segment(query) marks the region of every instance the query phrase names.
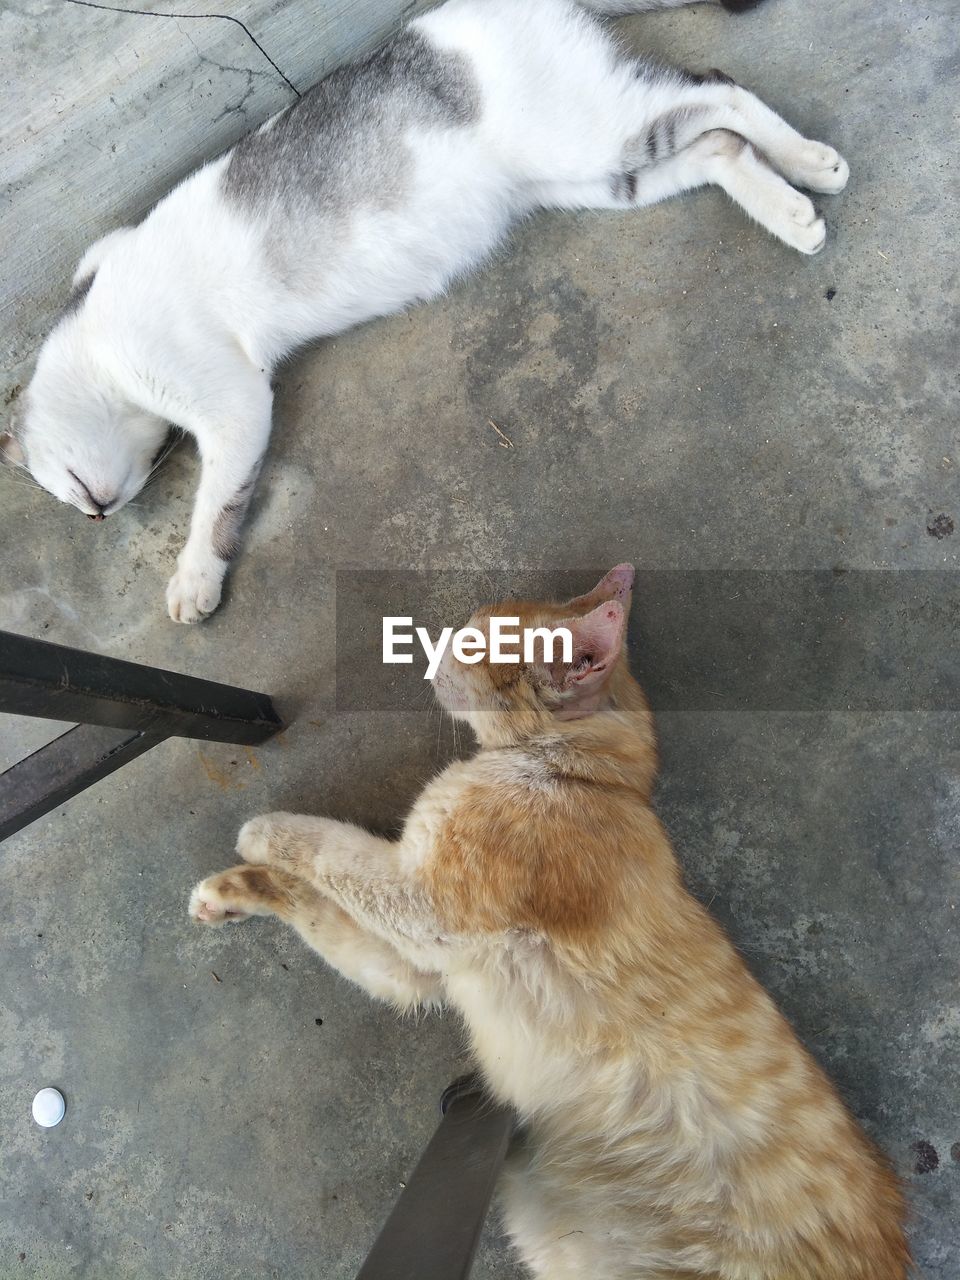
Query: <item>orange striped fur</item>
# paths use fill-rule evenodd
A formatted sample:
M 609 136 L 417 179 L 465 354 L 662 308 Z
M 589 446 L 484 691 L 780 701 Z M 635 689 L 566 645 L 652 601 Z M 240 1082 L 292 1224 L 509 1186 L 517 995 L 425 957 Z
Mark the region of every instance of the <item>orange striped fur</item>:
M 658 764 L 651 714 L 626 662 L 623 635 L 633 574 L 619 565 L 589 595 L 562 605 L 511 601 L 495 610 L 533 625 L 569 623 L 577 641 L 572 664 L 466 665 L 446 657 L 435 681 L 440 700 L 473 727 L 481 747 L 473 759 L 452 765 L 420 797 L 398 842 L 383 841 L 346 824 L 288 814 L 266 815 L 243 828 L 238 848 L 248 864 L 199 884 L 190 905 L 195 918 L 215 924 L 248 914 L 276 914 L 289 921 L 329 961 L 367 990 L 402 1007 L 446 1001 L 458 1008 L 492 1092 L 517 1107 L 527 1133 L 512 1155 L 500 1189 L 506 1225 L 533 1275 L 551 1280 L 905 1280 L 909 1263 L 899 1182 L 717 924 L 685 890 L 674 852 L 649 802 Z M 493 611 L 486 609 L 472 620 L 482 630 Z

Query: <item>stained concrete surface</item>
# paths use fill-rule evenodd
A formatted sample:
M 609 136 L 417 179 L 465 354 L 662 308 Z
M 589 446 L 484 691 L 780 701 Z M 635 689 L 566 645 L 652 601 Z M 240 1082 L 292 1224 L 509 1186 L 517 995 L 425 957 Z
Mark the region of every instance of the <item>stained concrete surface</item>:
M 182 449 L 140 503 L 98 527 L 38 492 L 5 483 L 0 626 L 273 692 L 290 723 L 282 738 L 256 752 L 170 741 L 5 844 L 0 852 L 0 1276 L 350 1278 L 433 1126 L 439 1090 L 464 1064 L 455 1020 L 399 1021 L 354 992 L 273 922 L 202 933 L 184 917 L 189 886 L 229 862 L 236 827 L 257 810 L 304 807 L 394 829 L 425 778 L 455 751 L 452 735 L 428 713 L 336 712 L 334 571 L 347 568 L 587 568 L 630 558 L 646 568 L 956 569 L 958 540 L 937 517 L 958 518 L 956 36 L 954 4 L 859 0 L 840 7 L 775 0 L 742 21 L 705 9 L 625 21 L 629 41 L 694 66 L 721 66 L 756 89 L 808 133 L 839 145 L 854 169 L 848 192 L 824 203 L 831 230 L 825 253 L 806 261 L 767 238 L 713 191 L 635 215 L 543 216 L 528 223 L 489 268 L 438 303 L 328 341 L 282 370 L 275 434 L 247 545 L 221 612 L 193 631 L 166 621 L 162 589 L 188 522 L 195 461 Z M 958 903 L 960 724 L 956 711 L 861 713 L 819 705 L 812 712 L 671 712 L 660 717 L 664 773 L 657 800 L 695 891 L 710 904 L 908 1183 L 919 1276 L 955 1280 L 960 1263 Z M 51 1082 L 68 1097 L 65 1123 L 43 1133 L 28 1118 L 33 1090 Z M 520 1275 L 492 1221 L 474 1274 L 481 1280 Z M 22 723 L 7 723 L 6 757 L 29 738 Z M 739 640 L 705 626 L 708 643 L 727 654 Z M 136 185 L 136 156 L 127 157 L 121 182 Z M 500 448 L 491 417 L 515 442 Z

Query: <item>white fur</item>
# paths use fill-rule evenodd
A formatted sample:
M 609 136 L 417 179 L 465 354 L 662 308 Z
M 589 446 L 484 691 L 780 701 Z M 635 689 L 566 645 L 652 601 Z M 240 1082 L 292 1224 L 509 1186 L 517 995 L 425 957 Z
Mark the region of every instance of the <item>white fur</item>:
M 777 174 L 822 191 L 837 191 L 846 181 L 847 167 L 833 149 L 805 140 L 743 88 L 716 82 L 697 86 L 671 76 L 639 76 L 601 26 L 569 0 L 453 0 L 411 24 L 438 47 L 466 56 L 480 97 L 479 118 L 469 126 L 416 128 L 408 134 L 409 169 L 400 201 L 356 204 L 345 232 L 331 241 L 322 219 L 305 217 L 296 241 L 278 246 L 270 224 L 225 199 L 221 183 L 230 156 L 209 163 L 168 195 L 138 227 L 113 233 L 87 251 L 77 281 L 96 273 L 86 299 L 49 335 L 30 386 L 20 441 L 29 467 L 43 487 L 89 514 L 118 509 L 142 487 L 169 421 L 195 435 L 203 463 L 190 532 L 167 592 L 169 614 L 180 622 L 196 622 L 218 606 L 227 560 L 217 553 L 217 520 L 241 492 L 247 497 L 269 439 L 272 401 L 270 375 L 279 360 L 305 342 L 438 294 L 487 255 L 517 218 L 537 208 L 636 208 L 706 183 L 717 183 L 773 234 L 805 254 L 821 248 L 826 229 L 811 203 Z M 640 171 L 630 199 L 612 184 L 632 143 L 657 119 L 686 105 L 694 108 L 703 132 L 674 156 Z M 654 0 L 594 0 L 592 7 L 606 12 L 658 7 Z

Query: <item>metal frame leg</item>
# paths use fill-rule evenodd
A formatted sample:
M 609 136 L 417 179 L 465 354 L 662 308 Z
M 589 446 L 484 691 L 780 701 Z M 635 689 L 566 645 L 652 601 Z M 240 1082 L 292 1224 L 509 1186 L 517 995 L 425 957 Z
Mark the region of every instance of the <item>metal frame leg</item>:
M 269 697 L 263 694 L 0 631 L 0 711 L 55 720 L 77 720 L 79 724 L 0 775 L 0 841 L 131 760 L 171 736 L 254 745 L 264 741 L 283 728 Z
M 283 727 L 269 697 L 264 694 L 0 631 L 0 711 L 64 721 L 161 732 L 165 734 L 252 745 L 264 741 Z
M 138 730 L 109 728 L 91 725 L 77 725 L 46 746 L 15 764 L 0 775 L 0 842 L 166 738 L 165 735 L 151 735 Z
M 475 1076 L 460 1079 L 446 1090 L 441 1106 L 442 1120 L 357 1275 L 357 1280 L 464 1280 L 469 1275 L 492 1195 L 515 1126 L 512 1110 L 492 1102 Z

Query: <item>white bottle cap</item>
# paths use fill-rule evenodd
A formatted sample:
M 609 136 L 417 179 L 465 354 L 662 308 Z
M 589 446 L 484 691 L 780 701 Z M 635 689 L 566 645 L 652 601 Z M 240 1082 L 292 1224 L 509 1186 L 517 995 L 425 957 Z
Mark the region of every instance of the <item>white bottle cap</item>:
M 40 1090 L 33 1099 L 32 1110 L 33 1117 L 37 1124 L 43 1127 L 53 1127 L 60 1123 L 65 1113 L 65 1102 L 61 1093 L 56 1088 L 48 1087 Z

